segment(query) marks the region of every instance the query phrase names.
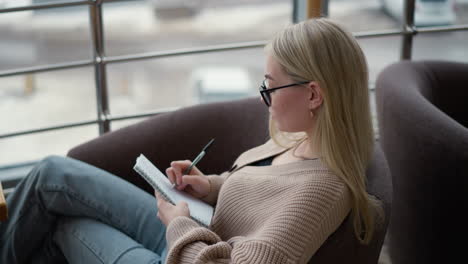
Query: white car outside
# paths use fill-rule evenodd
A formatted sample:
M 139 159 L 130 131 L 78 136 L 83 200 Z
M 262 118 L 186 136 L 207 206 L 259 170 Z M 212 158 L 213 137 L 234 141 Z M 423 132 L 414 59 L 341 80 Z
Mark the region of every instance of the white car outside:
M 252 84 L 247 70 L 240 67 L 203 67 L 195 70 L 192 74 L 191 81 L 196 101 L 195 103 L 206 103 L 211 102 L 233 100 L 242 98 L 253 95 Z

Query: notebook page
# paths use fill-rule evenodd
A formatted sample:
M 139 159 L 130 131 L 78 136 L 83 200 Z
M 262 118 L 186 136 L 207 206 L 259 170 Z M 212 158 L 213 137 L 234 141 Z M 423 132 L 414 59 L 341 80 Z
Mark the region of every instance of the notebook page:
M 184 192 L 178 190 L 172 187 L 172 185 L 166 176 L 156 167 L 142 154 L 140 154 L 135 165 L 137 171 L 142 170 L 150 179 L 150 183 L 153 187 L 161 192 L 168 198 L 170 203 L 176 204 L 181 201 L 185 201 L 188 204 L 192 218 L 193 218 L 205 226 L 209 226 L 214 210 L 212 206 Z M 157 187 L 153 186 L 157 184 Z

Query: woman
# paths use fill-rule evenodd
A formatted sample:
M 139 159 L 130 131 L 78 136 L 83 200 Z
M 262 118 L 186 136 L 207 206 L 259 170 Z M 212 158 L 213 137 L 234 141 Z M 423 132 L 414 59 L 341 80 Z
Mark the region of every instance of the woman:
M 217 207 L 209 228 L 204 228 L 188 217 L 189 209 L 185 203 L 174 205 L 167 203 L 156 192 L 157 208 L 154 198 L 133 186 L 106 172 L 72 159 L 57 157 L 46 158 L 21 182 L 14 193 L 7 198 L 11 212 L 10 220 L 0 226 L 1 245 L 0 260 L 4 263 L 59 263 L 63 262 L 76 263 L 306 263 L 351 212 L 356 236 L 362 243 L 369 243 L 382 211 L 378 201 L 365 191 L 365 172 L 373 147 L 373 136 L 369 107 L 367 84 L 367 68 L 364 55 L 352 35 L 331 21 L 322 18 L 308 21 L 288 27 L 277 35 L 266 48 L 267 56 L 265 80 L 259 89 L 262 99 L 269 108 L 271 140 L 240 155 L 235 162 L 234 170 L 218 175 L 205 175 L 195 167 L 187 176 L 181 174 L 189 165 L 190 161 L 174 161 L 166 171 L 170 181 L 177 184 L 178 188 Z

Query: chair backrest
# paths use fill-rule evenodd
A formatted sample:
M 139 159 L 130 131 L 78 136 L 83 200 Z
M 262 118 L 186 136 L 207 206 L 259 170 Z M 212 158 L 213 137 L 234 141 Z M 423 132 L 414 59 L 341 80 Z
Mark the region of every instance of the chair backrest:
M 219 173 L 228 170 L 239 154 L 248 149 L 263 143 L 268 139 L 268 111 L 264 104 L 257 97 L 227 102 L 204 104 L 185 108 L 169 113 L 159 115 L 142 122 L 112 132 L 76 147 L 70 150 L 68 155 L 109 171 L 135 184 L 148 192 L 152 192 L 151 187 L 138 176 L 132 169 L 136 157 L 142 152 L 160 168 L 167 168 L 172 160 L 185 159 L 193 159 L 201 148 L 212 138 L 216 139 L 209 152 L 199 164 L 200 169 L 206 173 Z M 354 237 L 351 220 L 347 219 L 317 252 L 311 260 L 311 263 L 348 263 L 352 260 L 357 263 L 377 263 L 387 227 L 388 220 L 380 226 L 372 243 L 367 246 L 361 246 Z M 391 184 L 385 159 L 377 144 L 374 158 L 368 170 L 368 187 L 370 192 L 383 200 L 384 207 L 386 214 L 390 215 L 391 193 Z
M 95 139 L 70 149 L 68 155 L 99 167 L 119 176 L 151 193 L 152 189 L 142 178 L 133 171 L 133 167 L 136 157 L 141 153 L 153 161 L 158 168 L 164 169 L 168 167 L 173 160 L 194 159 L 203 146 L 213 137 L 215 140 L 209 151 L 197 166 L 204 172 L 216 174 L 228 170 L 238 155 L 246 150 L 263 143 L 268 137 L 268 109 L 262 105 L 259 98 L 251 98 L 234 101 L 205 104 L 188 107 L 168 113 L 158 115 L 138 123 L 103 135 Z
M 447 263 L 447 257 L 459 254 L 463 257 L 463 251 L 454 250 L 454 245 L 449 246 L 453 249 L 449 251 L 443 251 L 439 244 L 456 240 L 459 235 L 458 229 L 466 225 L 466 217 L 453 217 L 455 212 L 461 212 L 467 210 L 468 161 L 468 64 L 443 61 L 404 61 L 390 65 L 381 72 L 376 83 L 376 99 L 381 146 L 387 158 L 393 181 L 393 191 L 394 195 L 389 231 L 389 241 L 388 245 L 390 257 L 393 264 L 408 263 Z
M 374 264 L 378 263 L 380 255 L 385 238 L 391 213 L 392 203 L 392 185 L 391 178 L 386 159 L 380 147 L 380 143 L 376 143 L 373 158 L 367 170 L 367 186 L 368 192 L 381 200 L 383 206 L 385 217 L 384 221 L 378 226 L 371 242 L 367 245 L 363 245 L 355 238 L 352 219 L 349 215 L 338 229 L 333 233 L 316 253 L 308 263 L 359 263 Z
M 3 191 L 3 188 L 1 182 L 0 183 L 0 221 L 4 221 L 7 220 L 8 213 L 7 208 L 7 206 L 5 198 Z

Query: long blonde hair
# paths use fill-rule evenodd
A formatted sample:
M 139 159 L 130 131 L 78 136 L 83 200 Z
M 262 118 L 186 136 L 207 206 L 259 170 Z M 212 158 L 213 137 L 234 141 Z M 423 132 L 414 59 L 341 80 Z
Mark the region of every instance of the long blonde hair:
M 343 180 L 349 189 L 353 198 L 351 211 L 355 234 L 358 240 L 366 244 L 370 242 L 378 220 L 383 215 L 383 211 L 378 200 L 366 192 L 366 169 L 369 163 L 373 152 L 374 136 L 370 111 L 368 88 L 368 73 L 366 59 L 358 43 L 352 34 L 339 25 L 325 18 L 318 18 L 305 21 L 288 27 L 275 36 L 266 48 L 267 52 L 280 64 L 285 72 L 295 81 L 317 81 L 321 87 L 323 98 L 323 104 L 316 113 L 316 122 L 314 137 L 310 140 L 321 153 L 322 161 L 339 177 Z M 306 138 L 305 134 L 289 136 L 279 132 L 274 122 L 270 119 L 270 137 L 280 144 L 279 136 L 284 136 L 296 145 Z

